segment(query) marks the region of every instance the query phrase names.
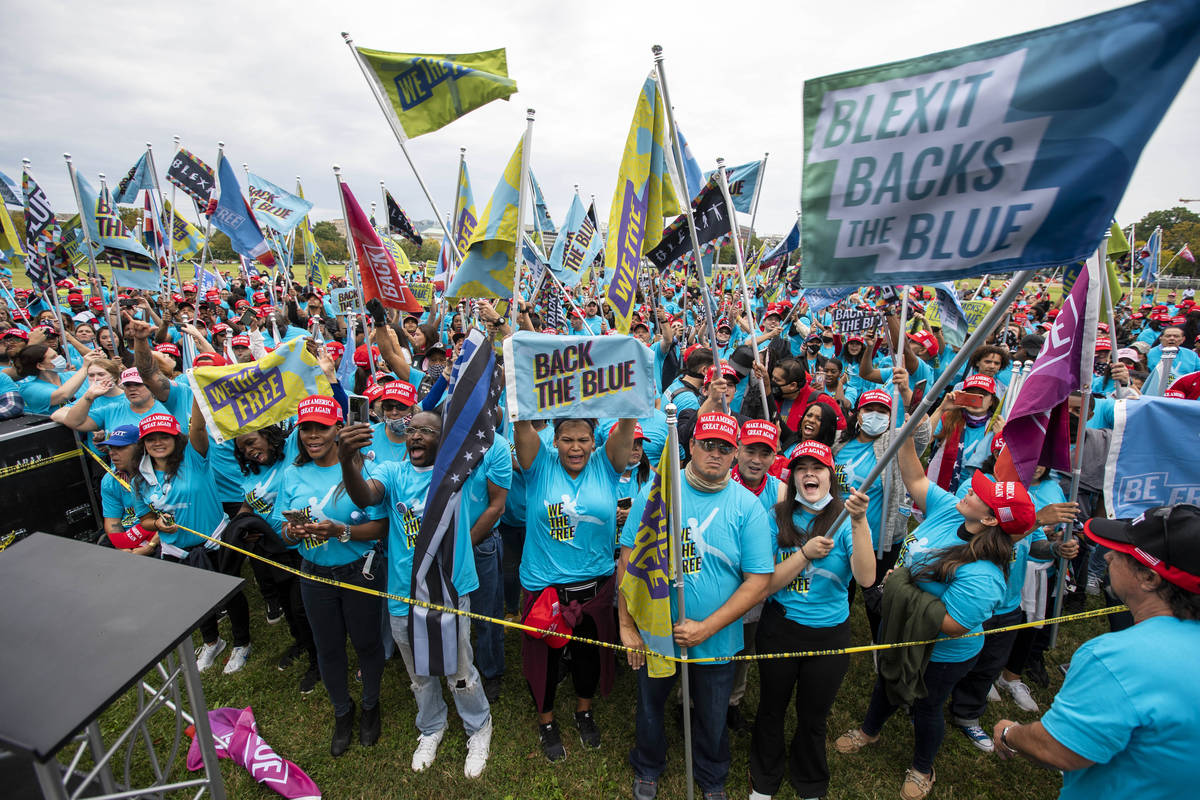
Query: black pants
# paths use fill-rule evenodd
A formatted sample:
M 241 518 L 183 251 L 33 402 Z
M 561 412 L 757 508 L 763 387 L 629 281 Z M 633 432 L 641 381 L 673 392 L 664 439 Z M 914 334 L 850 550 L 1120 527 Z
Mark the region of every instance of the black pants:
M 985 635 L 983 648 L 970 671 L 956 684 L 951 694 L 950 713 L 957 724 L 978 723 L 987 707 L 987 696 L 992 685 L 1007 665 L 1019 630 Z M 1024 613 L 1019 607 L 1012 611 L 996 615 L 983 623 L 983 630 L 988 631 L 1024 622 Z
M 549 648 L 546 669 L 546 681 L 544 709 L 549 712 L 553 711 L 559 679 L 560 664 L 565 651 L 569 650 L 569 668 L 577 698 L 590 700 L 594 697 L 599 684 L 601 668 L 600 659 L 600 651 L 597 646 L 571 641 L 562 648 Z M 584 614 L 572 631 L 573 635 L 591 639 L 600 639 L 594 619 Z
M 308 654 L 311 666 L 317 666 L 316 651 L 311 628 L 304 610 L 300 588 L 300 579 L 293 574 L 266 564 L 256 559 L 249 559 L 252 571 L 265 601 L 274 601 L 280 604 L 290 631 L 297 645 Z M 297 552 L 282 545 L 270 524 L 257 514 L 247 512 L 232 519 L 224 534 L 224 540 L 286 566 L 299 568 L 302 560 Z M 220 555 L 222 573 L 238 575 L 247 557 L 235 551 L 223 548 Z M 247 541 L 246 533 L 256 534 L 258 538 L 252 542 Z
M 760 701 L 753 730 L 749 763 L 752 787 L 758 792 L 773 795 L 778 791 L 784 774 L 786 754 L 789 780 L 799 797 L 825 796 L 830 776 L 826 751 L 827 720 L 838 691 L 848 670 L 850 655 L 842 654 L 801 658 L 758 660 L 760 679 Z M 850 621 L 828 628 L 807 627 L 787 619 L 780 604 L 768 600 L 758 627 L 756 645 L 759 654 L 845 648 L 850 644 Z M 786 753 L 784 731 L 787 708 L 794 692 L 797 719 L 795 732 Z
M 243 591 L 239 591 L 231 597 L 224 608 L 228 615 L 231 624 L 233 644 L 236 648 L 250 644 L 250 630 L 249 607 Z M 235 571 L 225 571 L 218 551 L 206 549 L 203 545 L 198 545 L 189 551 L 186 558 L 178 558 L 171 556 L 163 556 L 163 560 L 186 564 L 198 568 L 236 577 L 240 577 L 240 568 Z M 215 643 L 219 637 L 218 623 L 219 617 L 216 612 L 205 617 L 198 626 L 204 643 L 208 644 Z
M 337 716 L 341 716 L 353 709 L 348 687 L 348 659 L 346 649 L 347 634 L 357 654 L 362 674 L 362 709 L 371 709 L 378 703 L 384 663 L 381 629 L 382 621 L 382 605 L 379 597 L 314 581 L 301 579 L 301 592 L 305 610 L 312 628 L 321 676 Z M 323 567 L 304 560 L 303 567 L 305 572 L 372 589 L 381 589 L 383 565 L 376 567 L 374 580 L 367 580 L 362 573 L 363 560 L 359 559 L 349 564 L 336 567 Z

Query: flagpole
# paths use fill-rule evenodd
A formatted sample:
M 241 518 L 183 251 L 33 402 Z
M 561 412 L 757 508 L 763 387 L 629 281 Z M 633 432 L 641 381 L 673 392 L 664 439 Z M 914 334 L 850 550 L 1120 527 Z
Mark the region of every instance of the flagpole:
M 683 199 L 682 204 L 692 246 L 696 269 L 698 273 L 707 324 L 708 336 L 717 373 L 721 372 L 722 362 L 716 346 L 715 324 L 711 299 L 707 279 L 704 273 L 701 250 L 695 225 L 690 199 Z M 663 48 L 659 45 L 654 45 L 652 49 L 657 75 L 671 136 L 672 150 L 677 171 L 682 180 L 686 173 L 684 162 L 664 68 Z M 722 409 L 728 412 L 728 404 L 726 398 L 722 397 Z M 685 276 L 685 300 L 687 283 Z M 735 229 L 733 235 L 738 235 Z
M 754 198 L 752 203 L 750 229 L 748 242 L 752 247 L 752 241 L 754 237 L 756 217 L 760 198 L 762 185 L 764 181 L 767 161 L 769 156 L 769 152 L 764 152 L 764 156 L 762 160 L 758 178 L 756 185 Z
M 682 477 L 680 465 L 677 422 L 677 406 L 669 402 L 664 409 L 668 431 L 666 450 L 669 454 L 671 475 L 670 486 L 671 492 L 669 518 L 671 553 L 674 567 L 674 583 L 677 593 L 678 619 L 681 623 L 686 618 L 686 595 L 682 565 L 682 496 L 681 485 Z M 680 645 L 680 665 L 681 675 L 685 769 L 688 800 L 694 800 L 690 689 L 688 655 L 688 647 Z
M 463 210 L 460 205 L 460 198 L 461 190 L 465 168 L 465 156 L 466 148 L 459 146 L 460 158 L 458 174 L 455 189 L 454 211 L 453 216 L 449 221 L 447 228 L 454 235 L 458 228 L 458 223 Z M 458 255 L 456 246 L 452 251 L 452 257 L 453 265 L 457 267 Z M 451 244 L 457 244 L 455 241 Z
M 176 197 L 177 187 L 173 181 L 172 186 L 170 220 L 170 242 L 172 250 L 172 257 L 168 264 L 167 276 L 166 277 L 168 292 L 173 274 L 178 271 L 178 262 L 174 254 L 173 242 L 174 236 L 174 218 L 178 213 L 176 205 Z M 181 137 L 178 135 L 173 135 L 173 140 L 177 154 L 180 148 Z
M 372 375 L 376 372 L 370 336 L 370 331 L 367 326 L 365 306 L 365 300 L 361 286 L 353 232 L 349 224 L 348 213 L 342 188 L 341 169 L 339 165 L 333 165 L 333 170 L 338 186 L 338 195 L 346 228 L 349 260 L 348 272 L 351 274 L 355 290 L 362 310 L 361 319 L 369 368 Z
M 63 157 L 67 165 L 70 179 L 80 217 L 80 225 L 84 240 L 90 268 L 93 277 L 98 285 L 100 277 L 93 250 L 94 243 L 91 241 L 87 215 L 89 213 L 94 220 L 95 208 L 88 212 L 84 207 L 78 185 L 75 166 L 69 153 L 64 153 Z
M 868 489 L 880 476 L 898 452 L 904 440 L 911 437 L 917 426 L 927 415 L 934 401 L 953 380 L 958 371 L 977 347 L 983 343 L 989 330 L 1002 316 L 1003 310 L 1018 294 L 1034 273 L 1034 269 L 1026 269 L 1015 273 L 1008 287 L 969 336 L 950 362 L 924 394 L 917 406 L 911 413 L 906 413 L 905 423 L 890 440 L 887 449 L 857 488 L 861 492 L 866 493 Z M 848 511 L 843 509 L 828 530 L 836 530 L 848 517 Z
M 1097 325 L 1088 323 L 1088 310 L 1097 308 L 1101 299 L 1102 286 L 1107 283 L 1106 266 L 1108 236 L 1104 236 L 1100 241 L 1097 252 L 1098 264 L 1096 274 L 1092 274 L 1090 264 L 1084 265 L 1090 275 L 1083 317 L 1084 336 L 1079 368 L 1080 394 L 1080 405 L 1076 430 L 1075 450 L 1073 454 L 1071 479 L 1067 502 L 1074 503 L 1078 498 L 1086 433 L 1086 425 L 1090 416 L 1092 389 L 1092 379 L 1097 333 Z M 1067 561 L 1061 555 L 1056 561 L 1058 572 L 1052 616 L 1056 618 L 1061 614 L 1064 597 Z M 1050 628 L 1048 649 L 1054 649 L 1057 640 L 1058 626 L 1056 622 Z M 1063 525 L 1061 543 L 1072 541 L 1073 531 L 1071 523 Z
M 1130 303 L 1131 309 L 1136 309 L 1134 303 L 1136 299 L 1135 284 L 1135 265 L 1137 262 L 1136 253 L 1138 249 L 1136 243 L 1136 222 L 1131 225 L 1131 231 L 1129 239 L 1130 249 L 1129 255 L 1130 269 Z
M 201 256 L 200 270 L 205 269 L 210 252 L 210 248 L 209 244 L 212 234 L 212 215 L 202 214 L 206 218 L 205 241 Z M 224 141 L 218 141 L 217 171 L 219 174 L 220 165 L 223 155 Z
M 437 220 L 442 227 L 445 235 L 449 241 L 456 258 L 462 258 L 439 209 L 415 164 L 405 144 L 407 138 L 386 99 L 381 93 L 366 64 L 353 44 L 353 40 L 348 32 L 342 32 L 341 35 L 359 66 L 405 157 Z
M 158 228 L 167 242 L 167 275 L 170 276 L 170 266 L 175 262 L 175 219 L 163 219 L 167 214 L 167 210 L 160 207 L 161 212 L 158 216 Z M 150 175 L 154 183 L 154 190 L 155 198 L 161 206 L 162 202 L 162 189 L 158 184 L 158 170 L 154 162 L 154 145 L 146 141 L 146 166 L 150 167 Z M 154 204 L 150 204 L 150 211 L 154 210 Z M 172 214 L 176 206 L 172 202 Z M 159 253 L 154 253 L 156 258 Z
M 521 269 L 523 258 L 523 222 L 525 207 L 529 197 L 529 169 L 531 153 L 533 123 L 535 111 L 533 108 L 527 108 L 527 125 L 522 145 L 521 169 L 516 220 L 516 237 L 514 259 L 513 292 L 510 311 L 511 317 L 511 329 L 516 332 L 520 297 Z
M 990 278 L 990 274 L 985 274 L 980 280 L 971 298 L 972 300 L 977 299 L 983 287 Z
M 901 313 L 897 345 L 889 345 L 893 362 L 894 369 L 904 368 L 905 358 L 906 331 L 910 290 L 908 285 L 902 285 Z M 887 510 L 890 505 L 891 495 L 895 488 L 892 479 L 894 473 L 890 470 L 883 473 L 881 504 L 883 511 L 883 525 L 887 524 Z M 897 389 L 890 414 L 889 434 L 894 432 L 898 423 L 900 408 L 903 403 L 901 392 Z M 885 541 L 885 530 L 881 528 L 876 549 L 877 560 L 883 560 Z
M 751 312 L 751 302 L 744 267 L 744 257 L 736 227 L 736 215 L 729 190 L 723 158 L 716 158 L 717 170 L 721 190 L 733 231 L 733 242 L 736 265 L 748 322 L 752 339 L 751 343 L 755 364 L 762 366 L 757 340 L 759 330 Z M 764 414 L 768 409 L 767 391 L 763 381 L 758 379 Z M 713 342 L 714 358 L 717 356 L 715 338 Z
M 1117 325 L 1111 287 L 1108 278 L 1109 274 L 1107 260 L 1100 264 L 1102 270 L 1101 287 L 1101 301 L 1106 312 L 1109 325 L 1109 335 L 1112 346 L 1108 352 L 1109 372 L 1111 376 L 1111 368 L 1116 362 Z M 1128 390 L 1127 384 L 1120 383 L 1114 386 L 1114 399 L 1121 399 L 1125 397 Z M 1105 232 L 1102 244 L 1107 259 L 1107 244 L 1112 235 L 1111 226 Z

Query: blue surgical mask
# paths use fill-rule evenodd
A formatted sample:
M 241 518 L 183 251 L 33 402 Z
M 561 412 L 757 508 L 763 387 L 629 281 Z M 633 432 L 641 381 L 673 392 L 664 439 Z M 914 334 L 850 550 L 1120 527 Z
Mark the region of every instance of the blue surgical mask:
M 389 433 L 398 438 L 406 438 L 408 426 L 410 421 L 408 417 L 397 419 L 390 419 L 385 422 L 387 430 Z
M 875 437 L 880 435 L 887 430 L 890 424 L 890 416 L 882 412 L 864 412 L 861 417 L 860 430 L 869 437 Z
M 811 503 L 804 498 L 801 492 L 797 492 L 796 497 L 797 502 L 808 509 L 815 512 L 819 512 L 825 508 L 832 500 L 832 495 L 828 492 L 820 499 Z

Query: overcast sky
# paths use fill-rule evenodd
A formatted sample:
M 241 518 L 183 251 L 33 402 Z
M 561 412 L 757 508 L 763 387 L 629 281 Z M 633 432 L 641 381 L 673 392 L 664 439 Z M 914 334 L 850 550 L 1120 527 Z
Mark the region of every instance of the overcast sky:
M 519 91 L 409 144 L 443 214 L 451 211 L 459 148 L 465 147 L 478 210 L 482 209 L 525 126 L 525 108 L 536 108 L 531 162 L 557 225 L 565 214 L 575 185 L 596 198 L 602 221 L 607 219 L 618 165 L 638 89 L 652 65 L 651 44 L 661 44 L 676 115 L 703 170 L 711 169 L 718 155 L 735 165 L 770 154 L 756 228 L 765 233 L 785 232 L 798 210 L 803 157 L 802 88 L 804 79 L 907 58 L 1061 23 L 1124 5 L 1110 0 L 1007 0 L 980 4 L 961 0 L 777 2 L 478 2 L 467 0 L 318 3 L 214 0 L 200 4 L 107 1 L 102 3 L 26 3 L 3 12 L 4 43 L 0 60 L 0 170 L 19 182 L 22 158 L 29 158 L 56 211 L 75 210 L 62 154 L 67 151 L 90 178 L 103 171 L 113 184 L 152 141 L 161 177 L 173 152 L 172 135 L 212 165 L 221 139 L 231 160 L 290 190 L 299 174 L 319 220 L 340 215 L 331 165 L 337 163 L 364 207 L 378 198 L 381 179 L 415 219 L 433 216 L 339 31 L 349 31 L 361 46 L 401 52 L 456 53 L 504 47 Z M 1123 225 L 1186 197 L 1200 198 L 1200 80 L 1194 72 L 1146 147 L 1117 215 Z

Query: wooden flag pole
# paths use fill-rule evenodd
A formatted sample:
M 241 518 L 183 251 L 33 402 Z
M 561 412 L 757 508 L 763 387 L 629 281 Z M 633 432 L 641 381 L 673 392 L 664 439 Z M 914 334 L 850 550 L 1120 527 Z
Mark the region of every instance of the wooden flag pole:
M 404 155 L 438 222 L 442 227 L 444 233 L 457 259 L 462 260 L 449 228 L 422 177 L 405 144 L 407 139 L 388 101 L 382 94 L 368 67 L 355 47 L 349 33 L 343 31 L 341 35 L 359 66 Z

